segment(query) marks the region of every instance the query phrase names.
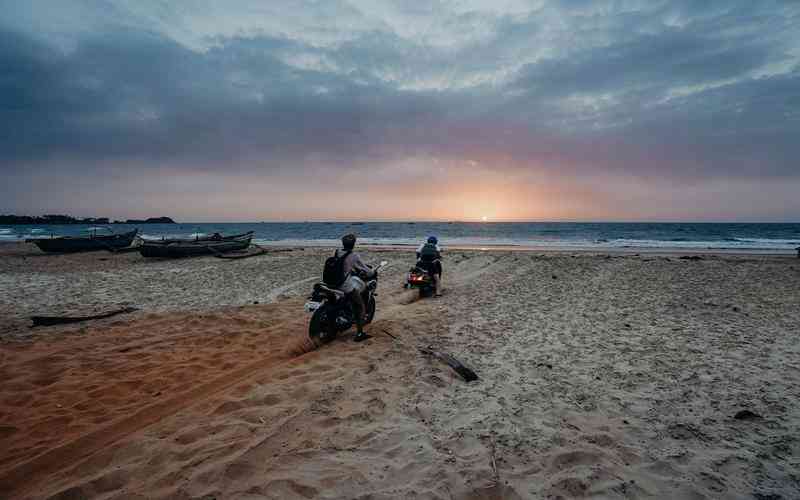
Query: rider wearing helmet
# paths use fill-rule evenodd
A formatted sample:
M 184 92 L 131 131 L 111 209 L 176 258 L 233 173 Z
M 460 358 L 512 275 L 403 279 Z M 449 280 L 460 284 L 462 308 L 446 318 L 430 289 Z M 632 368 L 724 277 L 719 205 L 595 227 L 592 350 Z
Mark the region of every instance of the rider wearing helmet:
M 440 298 L 441 294 L 442 275 L 441 254 L 441 249 L 438 244 L 438 240 L 436 236 L 429 236 L 426 242 L 420 245 L 416 251 L 417 261 L 417 267 L 427 271 L 433 276 L 435 287 L 435 296 Z

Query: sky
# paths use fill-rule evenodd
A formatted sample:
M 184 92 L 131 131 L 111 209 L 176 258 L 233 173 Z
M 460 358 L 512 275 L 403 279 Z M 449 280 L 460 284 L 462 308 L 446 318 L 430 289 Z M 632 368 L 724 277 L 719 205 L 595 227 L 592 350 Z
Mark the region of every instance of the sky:
M 182 221 L 385 220 L 515 220 L 800 221 L 800 2 L 793 0 L 553 0 L 473 0 L 412 2 L 395 0 L 0 0 L 0 212 L 37 215 L 48 213 L 127 218 L 167 215 Z

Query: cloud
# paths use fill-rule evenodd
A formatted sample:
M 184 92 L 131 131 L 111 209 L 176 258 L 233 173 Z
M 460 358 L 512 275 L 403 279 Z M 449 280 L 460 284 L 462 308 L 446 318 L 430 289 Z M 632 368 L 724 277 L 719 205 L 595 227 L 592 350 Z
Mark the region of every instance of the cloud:
M 288 176 L 300 185 L 310 172 L 326 171 L 335 177 L 373 167 L 380 170 L 418 158 L 440 158 L 460 167 L 447 170 L 450 176 L 473 169 L 470 160 L 499 175 L 548 174 L 564 177 L 626 176 L 689 185 L 726 176 L 755 181 L 765 175 L 799 183 L 795 160 L 800 154 L 800 37 L 797 33 L 800 8 L 795 2 L 614 2 L 599 0 L 543 2 L 433 2 L 418 6 L 398 1 L 307 2 L 302 7 L 242 0 L 226 4 L 87 0 L 56 7 L 37 1 L 7 5 L 0 26 L 0 171 L 18 176 L 29 170 L 74 169 L 76 175 L 95 175 L 121 163 L 145 173 L 166 168 Z

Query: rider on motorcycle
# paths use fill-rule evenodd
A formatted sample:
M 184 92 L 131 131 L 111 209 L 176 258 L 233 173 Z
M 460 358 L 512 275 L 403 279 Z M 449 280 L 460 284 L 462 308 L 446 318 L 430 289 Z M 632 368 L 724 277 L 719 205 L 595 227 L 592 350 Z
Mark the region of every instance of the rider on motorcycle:
M 441 249 L 438 244 L 438 239 L 434 236 L 429 236 L 426 242 L 420 245 L 416 251 L 417 261 L 417 267 L 426 270 L 433 278 L 435 286 L 435 297 L 441 297 L 442 270 L 441 259 Z
M 354 248 L 356 241 L 356 236 L 353 234 L 347 234 L 341 238 L 343 248 L 336 251 L 336 258 L 344 256 L 343 261 L 343 274 L 347 277 L 339 289 L 346 294 L 354 307 L 354 311 L 356 320 L 357 332 L 353 340 L 359 342 L 370 337 L 363 332 L 363 325 L 365 321 L 366 309 L 362 295 L 366 288 L 366 284 L 361 278 L 369 279 L 375 276 L 375 271 L 369 266 L 364 263 L 358 253 L 354 252 Z

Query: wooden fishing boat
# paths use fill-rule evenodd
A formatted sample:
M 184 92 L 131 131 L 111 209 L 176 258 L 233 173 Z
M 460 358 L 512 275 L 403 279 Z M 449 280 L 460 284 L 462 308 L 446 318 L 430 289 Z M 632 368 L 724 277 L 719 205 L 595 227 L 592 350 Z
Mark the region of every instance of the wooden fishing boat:
M 85 237 L 68 236 L 26 239 L 26 242 L 32 242 L 43 251 L 49 253 L 72 253 L 105 250 L 114 251 L 130 246 L 138 233 L 138 229 L 129 232 L 120 234 L 102 235 L 92 234 Z
M 193 238 L 162 238 L 159 240 L 144 240 L 148 243 L 152 242 L 155 243 L 192 243 L 203 242 L 226 241 L 241 239 L 253 235 L 255 231 L 249 231 L 245 233 L 227 236 L 220 235 L 218 232 L 211 235 L 197 236 Z
M 246 234 L 227 237 L 220 237 L 216 239 L 205 240 L 173 241 L 168 240 L 160 241 L 146 241 L 138 248 L 143 257 L 176 258 L 207 255 L 217 255 L 229 252 L 244 250 L 249 247 L 252 237 L 252 232 Z

